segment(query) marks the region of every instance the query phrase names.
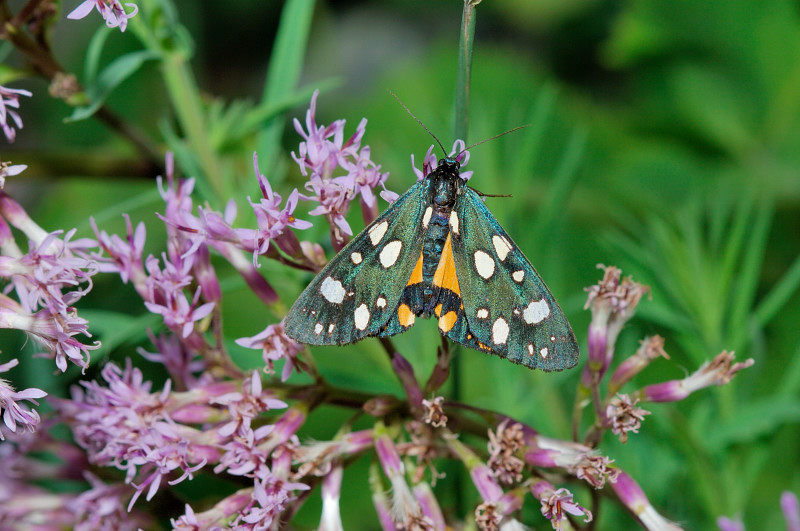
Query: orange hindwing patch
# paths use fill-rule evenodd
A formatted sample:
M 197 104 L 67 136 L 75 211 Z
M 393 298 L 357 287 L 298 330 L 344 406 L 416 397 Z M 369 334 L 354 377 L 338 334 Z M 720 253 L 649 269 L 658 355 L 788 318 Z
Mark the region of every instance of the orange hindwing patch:
M 461 293 L 456 273 L 451 241 L 451 235 L 448 233 L 441 255 L 441 257 L 433 278 L 433 285 L 445 289 L 449 290 L 459 297 L 461 297 Z

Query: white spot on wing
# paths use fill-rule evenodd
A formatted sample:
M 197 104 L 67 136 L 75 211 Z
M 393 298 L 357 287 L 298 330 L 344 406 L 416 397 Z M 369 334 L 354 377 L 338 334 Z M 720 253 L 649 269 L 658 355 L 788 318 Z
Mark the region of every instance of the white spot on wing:
M 387 304 L 386 300 L 383 296 L 379 296 L 376 300 L 376 306 L 379 308 L 385 308 Z
M 330 323 L 328 327 L 328 334 L 332 333 L 335 328 L 335 324 L 334 323 Z
M 488 280 L 493 275 L 495 268 L 495 261 L 489 254 L 482 250 L 476 250 L 473 256 L 476 270 L 481 277 Z
M 320 323 L 316 323 L 314 330 L 315 334 L 319 335 L 322 331 L 323 329 L 323 325 Z
M 449 217 L 449 224 L 453 232 L 457 235 L 459 234 L 459 220 L 455 210 L 452 210 Z
M 368 309 L 366 304 L 362 303 L 362 304 L 358 306 L 354 312 L 354 321 L 355 327 L 359 330 L 365 330 L 369 323 L 370 313 Z
M 504 318 L 500 317 L 493 323 L 492 330 L 492 341 L 498 345 L 506 343 L 508 336 L 509 332 L 509 328 L 508 324 Z
M 479 319 L 484 319 L 488 318 L 489 314 L 489 312 L 487 308 L 479 308 L 476 312 L 476 317 Z
M 549 351 L 547 347 L 544 347 L 539 350 L 540 354 L 543 359 L 546 359 L 549 353 Z
M 534 352 L 534 347 L 533 343 L 529 343 L 527 346 L 527 348 L 529 355 L 533 356 Z
M 423 227 L 427 229 L 432 213 L 432 207 L 428 206 L 424 214 L 423 221 L 422 220 L 423 226 Z
M 524 270 L 519 270 L 512 273 L 512 277 L 515 282 L 520 283 L 524 280 L 525 275 Z
M 545 299 L 542 299 L 538 301 L 531 301 L 528 306 L 523 309 L 523 319 L 528 324 L 536 324 L 542 321 L 548 317 L 550 313 L 550 309 Z
M 384 246 L 380 253 L 379 258 L 381 264 L 384 268 L 388 268 L 395 264 L 402 248 L 402 242 L 399 240 L 393 240 Z
M 493 245 L 497 254 L 501 261 L 504 261 L 512 248 L 510 242 L 506 238 L 499 235 L 494 235 L 492 238 Z
M 341 282 L 329 276 L 325 278 L 320 287 L 320 291 L 324 298 L 330 302 L 336 304 L 341 304 L 345 295 L 345 290 Z
M 384 220 L 376 225 L 375 225 L 369 229 L 368 234 L 373 245 L 376 246 L 381 240 L 386 233 L 388 228 L 388 222 Z
M 361 253 L 357 252 L 353 252 L 350 257 L 353 264 L 357 265 L 361 263 L 363 258 L 362 257 Z

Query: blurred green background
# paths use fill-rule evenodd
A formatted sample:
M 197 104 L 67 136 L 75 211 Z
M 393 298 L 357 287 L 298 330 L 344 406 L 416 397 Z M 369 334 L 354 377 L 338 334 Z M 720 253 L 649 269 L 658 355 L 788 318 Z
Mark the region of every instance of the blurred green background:
M 474 148 L 468 169 L 476 171 L 470 184 L 488 194 L 513 193 L 513 199 L 488 199 L 486 203 L 546 281 L 570 319 L 583 347 L 589 319 L 583 289 L 600 279 L 599 263 L 617 266 L 652 289 L 652 301 L 645 301 L 619 340 L 617 357 L 632 355 L 642 336 L 664 335 L 671 360 L 658 360 L 626 389 L 683 376 L 726 348 L 757 362 L 727 386 L 703 391 L 677 404 L 644 405 L 653 412 L 624 446 L 608 434 L 599 448 L 639 481 L 656 509 L 689 529 L 714 529 L 717 515 L 741 515 L 749 529 L 782 528 L 778 499 L 783 489 L 799 493 L 800 331 L 800 171 L 800 5 L 786 0 L 485 0 L 478 6 L 470 105 L 469 141 L 474 142 L 525 123 L 531 127 Z M 318 100 L 317 123 L 346 118 L 349 135 L 363 116 L 369 120 L 364 141 L 383 170 L 392 172 L 386 186 L 400 194 L 414 182 L 409 156 L 421 160 L 431 140 L 386 91 L 391 88 L 449 148 L 452 139 L 460 8 L 461 1 L 317 1 L 305 50 L 298 48 L 302 63 L 300 88 L 326 87 Z M 122 211 L 148 224 L 148 252 L 161 253 L 165 233 L 152 212 L 162 210 L 152 174 L 129 144 L 94 120 L 64 123 L 71 110 L 61 102 L 47 99 L 45 82 L 18 83 L 36 94 L 22 101 L 23 128 L 14 144 L 4 148 L 3 159 L 31 167 L 6 187 L 46 230 L 76 227 L 89 236 L 88 212 L 108 231 L 123 231 Z M 236 110 L 232 100 L 260 101 L 284 2 L 272 1 L 198 2 L 175 1 L 177 16 L 193 40 L 191 65 L 209 108 Z M 463 402 L 513 415 L 549 436 L 569 438 L 569 416 L 579 369 L 563 374 L 540 374 L 473 352 L 461 352 L 458 396 Z M 96 289 L 81 309 L 107 347 L 93 361 L 130 355 L 144 338 L 142 301 L 114 278 L 98 278 Z M 123 118 L 135 122 L 165 150 L 165 131 L 176 126 L 158 65 L 147 63 L 112 93 L 107 104 Z M 402 393 L 378 344 L 368 341 L 352 347 L 315 350 L 323 374 L 336 384 L 373 392 Z M 239 227 L 249 224 L 245 196 L 259 194 L 250 156 L 264 138 L 231 136 L 238 122 L 212 119 L 209 132 L 240 207 Z M 231 339 L 253 335 L 281 317 L 264 309 L 232 272 L 220 265 L 225 287 L 225 332 Z M 59 21 L 55 35 L 57 55 L 67 69 L 82 75 L 88 42 L 102 22 L 96 13 L 80 21 Z M 375 529 L 363 460 L 344 475 L 343 514 L 346 529 Z M 288 155 L 300 141 L 289 122 L 277 135 L 282 147 L 273 159 L 260 152 L 261 170 L 284 197 L 304 180 Z M 438 342 L 434 323 L 428 321 L 395 341 L 423 379 L 432 367 Z M 268 262 L 261 269 L 290 303 L 309 278 Z M 302 435 L 329 438 L 349 412 L 333 411 L 311 419 Z M 108 36 L 101 62 L 142 47 L 131 29 Z M 631 528 L 632 519 L 606 502 L 598 529 Z M 311 529 L 318 522 L 318 494 L 297 521 Z M 317 226 L 299 236 L 325 243 L 327 230 L 317 218 Z M 285 115 L 303 120 L 309 92 Z M 200 198 L 220 210 L 228 197 L 208 194 Z M 242 350 L 234 353 L 254 367 L 260 363 L 257 354 Z M 437 492 L 447 501 L 454 484 L 445 480 Z M 577 484 L 568 485 L 584 503 L 590 502 L 586 491 Z M 355 207 L 349 218 L 356 231 L 364 226 Z M 179 175 L 194 175 L 193 168 L 179 158 Z M 132 331 L 114 336 L 124 322 Z M 309 219 L 302 204 L 297 217 Z

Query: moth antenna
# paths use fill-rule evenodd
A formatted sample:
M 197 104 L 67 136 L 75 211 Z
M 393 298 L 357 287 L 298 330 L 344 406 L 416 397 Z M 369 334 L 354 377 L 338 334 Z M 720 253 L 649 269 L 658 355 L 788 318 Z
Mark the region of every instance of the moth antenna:
M 484 197 L 503 198 L 510 198 L 514 196 L 511 194 L 487 194 L 473 188 L 472 188 L 480 197 Z
M 470 149 L 479 145 L 498 138 L 505 135 L 516 131 L 530 126 L 532 124 L 523 124 L 525 125 L 518 126 L 506 131 L 475 143 L 471 145 L 466 147 L 457 154 L 454 158 L 456 158 L 466 151 Z
M 441 142 L 439 140 L 425 125 L 421 120 L 416 117 L 413 113 L 400 99 L 395 93 L 390 90 L 387 90 L 398 102 L 417 123 L 422 126 L 427 133 L 432 136 L 439 146 L 445 156 L 447 156 L 447 153 Z

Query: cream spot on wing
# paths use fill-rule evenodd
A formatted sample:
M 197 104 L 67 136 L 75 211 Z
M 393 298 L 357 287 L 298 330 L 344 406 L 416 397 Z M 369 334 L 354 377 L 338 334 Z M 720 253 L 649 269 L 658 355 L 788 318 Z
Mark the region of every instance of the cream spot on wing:
M 499 235 L 494 235 L 492 238 L 493 245 L 497 254 L 501 261 L 504 261 L 512 248 L 510 242 L 506 238 Z
M 359 330 L 365 330 L 369 323 L 370 313 L 368 309 L 366 304 L 362 303 L 362 304 L 358 306 L 354 312 L 354 319 L 355 327 Z
M 488 318 L 489 314 L 489 312 L 487 308 L 479 308 L 476 312 L 476 317 L 479 319 L 484 319 Z
M 543 359 L 546 359 L 549 353 L 549 351 L 547 347 L 544 347 L 539 350 L 540 354 Z
M 376 306 L 379 308 L 385 308 L 387 304 L 386 300 L 383 296 L 379 296 L 376 300 Z
M 450 214 L 449 219 L 449 224 L 454 234 L 459 235 L 459 219 L 454 209 Z
M 360 252 L 353 252 L 350 257 L 353 264 L 357 265 L 361 263 L 363 258 Z
M 322 332 L 323 328 L 323 325 L 320 323 L 316 323 L 314 330 L 315 334 L 318 335 Z
M 432 207 L 428 206 L 424 214 L 423 221 L 422 220 L 423 226 L 423 227 L 427 229 L 432 213 Z
M 519 270 L 512 273 L 512 277 L 515 282 L 520 283 L 524 280 L 525 276 L 525 274 L 523 270 Z
M 386 233 L 388 228 L 388 221 L 383 221 L 375 225 L 369 229 L 368 234 L 374 247 L 379 243 Z
M 533 356 L 534 352 L 534 347 L 533 343 L 529 343 L 527 346 L 528 354 L 532 356 Z
M 523 314 L 522 314 L 524 321 L 528 324 L 536 324 L 542 321 L 548 317 L 550 313 L 550 309 L 545 299 L 542 299 L 538 301 L 531 301 L 528 306 L 523 309 Z
M 330 302 L 336 304 L 341 304 L 345 295 L 345 290 L 341 282 L 332 278 L 333 277 L 328 276 L 323 281 L 320 287 L 320 291 L 324 298 Z
M 509 332 L 509 328 L 508 324 L 504 318 L 500 317 L 493 323 L 492 330 L 492 341 L 498 345 L 506 343 L 508 336 Z
M 393 240 L 384 246 L 380 253 L 379 258 L 381 264 L 384 268 L 388 268 L 395 264 L 402 248 L 402 242 L 399 240 Z
M 328 327 L 328 334 L 332 333 L 335 328 L 335 324 L 334 323 L 330 323 Z
M 493 275 L 495 268 L 495 261 L 489 254 L 482 250 L 476 250 L 473 257 L 476 270 L 481 277 L 488 280 Z
M 551 342 L 555 342 L 556 341 L 556 337 L 554 336 L 550 336 L 550 340 Z

